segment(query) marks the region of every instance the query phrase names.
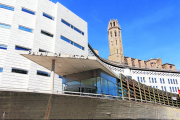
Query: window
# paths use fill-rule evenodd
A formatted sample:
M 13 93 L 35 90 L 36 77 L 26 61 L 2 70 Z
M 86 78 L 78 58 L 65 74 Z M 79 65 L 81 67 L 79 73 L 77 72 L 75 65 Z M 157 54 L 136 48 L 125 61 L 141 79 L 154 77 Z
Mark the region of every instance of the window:
M 64 20 L 63 19 L 60 21 L 70 27 L 70 24 Z
M 170 80 L 168 78 L 168 82 L 170 85 Z
M 143 80 L 145 84 L 145 77 L 143 77 Z
M 74 30 L 80 33 L 81 33 L 81 31 L 75 27 L 74 26 Z
M 149 83 L 151 83 L 151 80 L 149 76 Z
M 2 49 L 7 50 L 7 46 L 5 45 L 0 45 L 0 49 Z
M 115 22 L 113 22 L 114 24 L 115 27 Z
M 61 22 L 70 27 L 76 31 L 84 36 L 84 32 L 83 32 L 69 23 L 62 19 L 61 18 Z M 111 38 L 112 36 L 112 31 L 111 33 Z
M 32 11 L 24 8 L 22 8 L 22 11 L 30 14 L 35 15 L 35 12 Z
M 157 83 L 156 78 L 154 78 L 155 83 Z
M 52 20 L 54 20 L 54 17 L 51 16 L 43 12 L 43 16 L 48 18 Z
M 45 72 L 37 70 L 37 75 L 45 76 L 50 77 L 50 73 Z
M 162 83 L 161 77 L 160 79 L 160 83 Z
M 142 81 L 142 77 L 140 77 L 141 83 Z
M 39 48 L 39 52 L 48 52 L 48 51 L 40 49 Z
M 15 49 L 18 50 L 30 51 L 32 49 L 24 48 L 26 47 L 15 46 Z
M 173 82 L 175 85 L 175 80 L 173 78 Z
M 69 43 L 72 42 L 70 40 L 62 36 L 61 35 L 61 39 Z
M 162 78 L 163 83 L 165 84 L 164 78 Z
M 154 83 L 153 77 L 152 79 L 152 83 Z
M 161 90 L 163 90 L 163 86 L 161 86 Z
M 3 8 L 9 10 L 14 11 L 14 8 L 9 6 L 0 4 L 0 8 Z
M 139 82 L 139 77 L 137 77 L 137 81 Z
M 166 86 L 164 86 L 164 91 L 166 91 Z
M 174 87 L 172 87 L 173 93 L 174 91 Z
M 53 34 L 47 32 L 43 30 L 41 30 L 41 33 L 47 36 L 52 37 L 53 37 Z
M 61 39 L 75 46 L 76 47 L 81 48 L 79 49 L 85 50 L 83 49 L 85 48 L 80 45 L 68 39 L 63 36 L 60 36 Z
M 115 33 L 115 38 L 117 35 L 116 34 L 116 30 Z
M 172 90 L 170 86 L 169 89 L 170 87 L 170 92 L 172 92 Z
M 12 68 L 12 72 L 23 74 L 28 74 L 28 71 L 26 70 L 16 68 Z
M 158 88 L 157 85 L 156 88 Z
M 0 27 L 3 28 L 10 29 L 12 27 L 10 25 L 2 23 L 0 23 Z
M 20 26 L 19 25 L 19 29 L 24 31 L 31 32 L 32 34 L 33 30 L 31 29 L 26 27 Z
M 76 43 L 74 43 L 74 47 L 75 46 L 79 48 L 82 49 L 82 47 Z
M 179 87 L 177 87 L 177 90 L 179 90 Z
M 3 72 L 3 68 L 0 68 L 0 72 Z
M 152 87 L 155 88 L 155 86 Z
M 176 83 L 177 84 L 178 84 L 177 79 L 175 79 Z
M 173 84 L 172 79 L 170 79 L 171 83 L 172 84 Z
M 175 92 L 177 92 L 176 86 L 175 88 Z
M 3 28 L 10 29 L 11 27 L 11 26 L 6 24 L 0 23 L 0 27 Z

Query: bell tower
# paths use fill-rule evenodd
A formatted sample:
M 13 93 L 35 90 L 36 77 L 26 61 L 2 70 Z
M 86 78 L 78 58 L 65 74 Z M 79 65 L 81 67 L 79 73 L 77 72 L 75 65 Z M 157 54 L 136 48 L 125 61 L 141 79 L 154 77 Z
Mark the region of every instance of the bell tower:
M 110 56 L 108 58 L 109 60 L 122 63 L 123 65 L 124 61 L 123 48 L 122 43 L 121 30 L 120 25 L 119 25 L 117 20 L 110 20 L 108 26 L 108 34 L 109 44 Z

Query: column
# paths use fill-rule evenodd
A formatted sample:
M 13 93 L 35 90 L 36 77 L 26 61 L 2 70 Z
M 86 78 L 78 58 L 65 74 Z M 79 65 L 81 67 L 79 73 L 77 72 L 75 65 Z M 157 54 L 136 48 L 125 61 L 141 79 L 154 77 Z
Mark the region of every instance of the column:
M 55 65 L 55 60 L 52 60 L 51 73 L 51 82 L 50 91 L 51 89 L 53 94 L 54 86 L 54 77 Z
M 142 103 L 142 97 L 141 92 L 140 83 L 138 81 L 139 92 L 141 100 Z
M 120 72 L 120 77 L 121 87 L 122 97 L 124 97 L 123 90 L 123 89 L 122 76 Z M 125 100 L 124 99 L 124 98 L 121 99 Z
M 136 100 L 136 94 L 134 82 L 133 80 L 133 86 L 134 92 L 135 102 Z

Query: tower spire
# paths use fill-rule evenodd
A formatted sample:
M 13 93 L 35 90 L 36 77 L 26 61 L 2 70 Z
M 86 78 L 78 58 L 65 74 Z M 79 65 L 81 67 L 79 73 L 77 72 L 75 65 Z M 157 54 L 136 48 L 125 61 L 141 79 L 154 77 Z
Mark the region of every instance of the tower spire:
M 118 20 L 116 19 L 117 20 L 112 19 L 114 20 L 110 20 L 108 26 L 108 34 L 109 44 L 110 56 L 108 58 L 109 60 L 117 62 L 124 63 L 123 47 L 122 45 L 121 30 L 119 23 L 118 25 Z

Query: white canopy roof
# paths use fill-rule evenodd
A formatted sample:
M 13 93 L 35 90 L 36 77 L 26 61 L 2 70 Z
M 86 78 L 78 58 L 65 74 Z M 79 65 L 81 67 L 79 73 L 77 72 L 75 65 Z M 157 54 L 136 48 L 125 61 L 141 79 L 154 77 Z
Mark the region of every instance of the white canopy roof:
M 95 56 L 71 55 L 64 54 L 58 53 L 37 52 L 28 51 L 19 51 L 19 53 L 23 56 L 40 65 L 46 68 L 51 71 L 52 65 L 52 60 L 55 60 L 55 73 L 61 76 L 70 75 L 68 74 L 78 73 L 80 72 L 92 70 L 100 68 L 101 69 L 110 75 L 116 78 L 119 78 L 117 74 L 116 74 L 101 61 L 96 57 Z

